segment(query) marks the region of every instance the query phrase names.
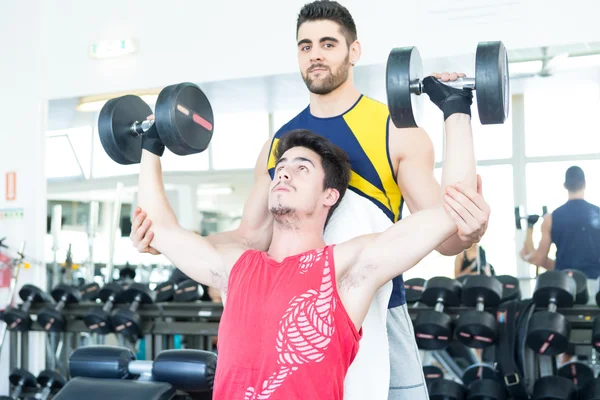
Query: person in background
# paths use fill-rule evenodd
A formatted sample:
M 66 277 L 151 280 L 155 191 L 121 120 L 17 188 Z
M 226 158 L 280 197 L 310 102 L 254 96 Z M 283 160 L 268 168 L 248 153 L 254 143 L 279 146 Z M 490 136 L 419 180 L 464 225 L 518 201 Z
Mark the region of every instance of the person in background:
M 455 278 L 466 275 L 477 275 L 482 274 L 490 276 L 496 276 L 493 266 L 487 262 L 486 253 L 484 249 L 481 245 L 474 243 L 473 245 L 459 254 L 455 258 Z

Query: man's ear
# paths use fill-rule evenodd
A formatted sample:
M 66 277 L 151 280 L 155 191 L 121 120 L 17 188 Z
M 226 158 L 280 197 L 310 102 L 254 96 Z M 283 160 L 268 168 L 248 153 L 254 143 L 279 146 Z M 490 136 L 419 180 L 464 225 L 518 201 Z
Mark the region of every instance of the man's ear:
M 355 66 L 358 62 L 360 59 L 362 54 L 362 50 L 361 43 L 357 40 L 350 45 L 349 50 L 349 59 L 352 65 Z
M 335 205 L 338 202 L 340 195 L 338 190 L 333 188 L 328 188 L 327 190 L 326 188 L 326 193 L 324 205 L 331 207 Z

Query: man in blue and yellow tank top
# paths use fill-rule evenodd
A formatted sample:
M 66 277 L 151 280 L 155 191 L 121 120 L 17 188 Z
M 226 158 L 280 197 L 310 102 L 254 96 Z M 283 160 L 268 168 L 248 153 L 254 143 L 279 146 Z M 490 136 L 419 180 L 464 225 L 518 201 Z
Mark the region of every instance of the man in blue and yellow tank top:
M 350 186 L 343 200 L 328 222 L 324 235 L 327 243 L 339 243 L 357 236 L 382 231 L 401 218 L 404 202 L 412 212 L 441 204 L 443 192 L 434 176 L 434 157 L 432 141 L 423 129 L 397 129 L 391 122 L 387 106 L 361 94 L 353 84 L 353 68 L 362 54 L 353 19 L 347 9 L 334 1 L 315 1 L 302 7 L 297 22 L 297 51 L 300 71 L 310 93 L 310 105 L 283 126 L 265 144 L 258 158 L 254 173 L 255 180 L 239 226 L 236 230 L 209 236 L 210 243 L 217 245 L 240 241 L 257 249 L 268 250 L 273 221 L 267 207 L 268 191 L 275 164 L 273 150 L 283 134 L 294 129 L 308 129 L 327 138 L 347 152 L 352 165 Z M 416 400 L 428 398 L 412 324 L 406 306 L 403 278 L 399 276 L 382 288 L 372 302 L 362 327 L 363 335 L 358 354 L 345 379 L 345 399 L 354 400 L 363 399 L 378 400 L 393 399 Z M 447 192 L 458 206 L 454 209 L 462 220 L 458 233 L 436 249 L 443 255 L 456 255 L 481 239 L 487 227 L 489 208 L 479 192 L 467 195 L 456 192 Z M 149 238 L 143 238 L 149 227 L 136 217 L 131 238 L 139 250 L 157 254 L 148 246 Z M 450 134 L 446 141 L 446 160 L 459 152 Z M 441 275 L 452 273 L 440 271 Z M 455 74 L 448 79 L 456 79 Z

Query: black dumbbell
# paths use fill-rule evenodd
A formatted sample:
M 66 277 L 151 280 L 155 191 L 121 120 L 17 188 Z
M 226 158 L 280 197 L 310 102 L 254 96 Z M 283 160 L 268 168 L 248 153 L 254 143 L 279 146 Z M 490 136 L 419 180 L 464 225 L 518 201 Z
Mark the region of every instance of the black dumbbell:
M 81 301 L 95 301 L 98 297 L 100 289 L 100 285 L 95 282 L 91 282 L 93 283 L 85 284 L 81 285 L 79 288 L 81 299 Z
M 583 400 L 600 400 L 600 376 L 591 381 L 589 385 L 582 391 L 581 390 L 579 398 Z
M 577 397 L 577 391 L 575 386 L 571 380 L 560 376 L 546 376 L 537 379 L 534 385 L 532 400 L 575 400 Z
M 122 308 L 114 311 L 111 317 L 111 321 L 114 327 L 114 331 L 130 338 L 138 338 L 142 336 L 141 323 L 141 318 L 136 312 L 140 304 L 151 304 L 155 302 L 156 295 L 155 291 L 150 290 L 148 286 L 140 283 L 132 283 L 128 288 L 119 295 L 119 303 L 132 303 L 128 309 Z
M 513 276 L 507 275 L 496 276 L 496 278 L 501 283 L 503 287 L 502 296 L 502 302 L 513 300 L 520 300 L 521 298 L 520 284 L 517 278 Z
M 81 294 L 79 289 L 73 287 L 65 284 L 59 284 L 52 290 L 51 295 L 57 303 L 55 307 L 46 307 L 38 313 L 38 322 L 42 327 L 44 331 L 51 332 L 60 332 L 65 331 L 66 319 L 62 313 L 63 308 L 66 304 L 77 303 L 81 300 Z
M 445 348 L 450 342 L 452 338 L 453 330 L 451 318 L 443 312 L 445 306 L 458 306 L 460 303 L 461 284 L 457 281 L 446 277 L 435 277 L 428 280 L 425 285 L 425 289 L 422 294 L 420 302 L 434 308 L 434 310 L 423 310 L 418 315 L 414 325 L 416 340 L 419 348 L 430 350 L 439 350 Z
M 428 388 L 430 400 L 463 400 L 465 397 L 465 390 L 464 386 L 454 381 L 446 379 L 438 379 L 431 382 Z
M 496 306 L 501 302 L 503 288 L 501 283 L 493 277 L 484 275 L 472 275 L 464 282 L 462 290 L 462 303 L 469 307 L 475 306 L 476 310 L 469 310 L 461 313 L 455 324 L 455 335 L 458 340 L 467 346 L 474 348 L 484 348 L 492 345 L 496 342 L 497 336 L 497 326 L 495 316 L 490 313 L 484 311 L 485 306 L 492 307 Z
M 119 283 L 114 282 L 105 284 L 99 292 L 99 298 L 104 304 L 102 308 L 92 307 L 84 317 L 84 321 L 86 325 L 92 333 L 107 334 L 113 331 L 113 327 L 111 321 L 111 313 L 119 293 L 123 291 L 122 287 Z
M 528 325 L 526 343 L 528 347 L 540 354 L 553 356 L 562 353 L 567 349 L 570 327 L 568 320 L 563 315 L 556 312 L 557 307 L 572 307 L 575 299 L 576 284 L 573 278 L 561 271 L 553 270 L 539 275 L 536 280 L 536 287 L 533 296 L 534 303 L 539 307 L 548 307 L 548 311 L 539 311 L 534 313 Z
M 426 280 L 422 278 L 412 278 L 404 282 L 406 301 L 409 304 L 413 304 L 419 301 L 423 293 Z
M 37 388 L 37 378 L 28 371 L 24 369 L 17 368 L 13 370 L 9 376 L 9 380 L 13 388 L 12 392 L 10 396 L 0 396 L 0 400 L 9 400 L 16 399 L 20 398 L 23 389 L 33 389 Z
M 43 291 L 39 288 L 33 285 L 26 284 L 20 289 L 19 294 L 20 298 L 24 301 L 20 307 L 21 308 L 10 307 L 5 310 L 3 319 L 6 323 L 9 330 L 23 332 L 29 331 L 31 326 L 32 321 L 29 315 L 29 310 L 33 304 L 40 303 L 53 303 L 52 299 Z
M 155 301 L 158 303 L 167 302 L 173 300 L 174 295 L 175 291 L 175 285 L 172 281 L 168 280 L 163 282 L 156 286 L 154 290 L 156 293 L 156 297 Z
M 43 370 L 38 376 L 37 381 L 39 385 L 43 388 L 40 395 L 39 400 L 47 400 L 50 395 L 52 391 L 56 391 L 57 389 L 61 389 L 67 382 L 66 378 L 57 372 L 52 370 Z
M 545 216 L 548 212 L 547 206 L 542 206 L 542 212 L 541 216 L 536 214 L 526 215 L 521 215 L 521 206 L 515 207 L 514 213 L 515 215 L 515 223 L 518 230 L 522 230 L 521 220 L 526 219 L 529 227 L 535 225 L 539 219 L 541 217 Z
M 587 284 L 587 279 L 586 275 L 582 272 L 578 270 L 567 269 L 562 272 L 566 273 L 574 279 L 576 283 L 576 295 L 574 303 L 580 305 L 587 304 L 589 300 L 589 296 Z
M 576 388 L 580 391 L 584 390 L 593 382 L 594 378 L 594 373 L 592 369 L 589 365 L 580 362 L 574 361 L 576 362 L 570 362 L 565 364 L 558 369 L 557 375 L 568 379 L 572 381 Z
M 434 381 L 439 379 L 443 379 L 444 375 L 442 369 L 436 366 L 432 365 L 425 365 L 427 366 L 423 366 L 423 372 L 425 379 L 427 387 L 429 388 L 430 384 Z
M 186 280 L 176 285 L 178 289 L 175 290 L 174 297 L 174 302 L 191 302 L 196 301 L 200 299 L 204 293 L 203 287 L 198 283 L 192 280 Z
M 467 389 L 467 400 L 504 400 L 506 397 L 506 391 L 501 379 L 492 366 L 485 364 L 474 364 L 467 368 L 464 373 L 462 378 L 463 384 Z

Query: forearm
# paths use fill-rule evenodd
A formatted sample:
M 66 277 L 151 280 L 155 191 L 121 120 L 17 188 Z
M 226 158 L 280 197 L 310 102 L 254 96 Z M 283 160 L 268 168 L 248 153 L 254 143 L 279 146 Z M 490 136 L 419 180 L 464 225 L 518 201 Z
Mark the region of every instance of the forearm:
M 161 162 L 159 157 L 143 149 L 141 160 L 138 189 L 138 204 L 152 222 L 152 229 L 156 235 L 156 230 L 165 227 L 171 227 L 178 224 L 177 219 L 169 203 L 163 183 Z
M 523 250 L 522 250 L 525 254 L 529 254 L 535 251 L 536 250 L 533 241 L 533 229 L 529 227 L 526 231 L 526 236 L 525 241 L 523 245 Z

